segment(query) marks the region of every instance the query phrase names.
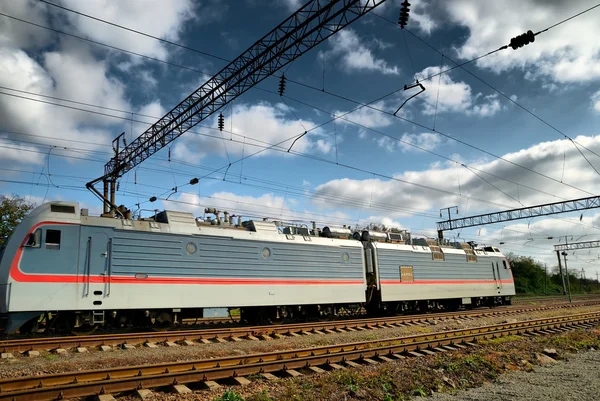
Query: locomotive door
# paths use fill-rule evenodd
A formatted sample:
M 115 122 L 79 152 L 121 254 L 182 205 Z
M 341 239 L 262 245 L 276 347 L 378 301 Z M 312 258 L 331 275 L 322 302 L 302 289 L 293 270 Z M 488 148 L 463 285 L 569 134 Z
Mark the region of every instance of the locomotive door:
M 83 297 L 91 301 L 94 306 L 102 305 L 102 298 L 110 295 L 110 288 L 111 252 L 111 241 L 106 233 L 96 232 L 91 232 L 87 231 L 82 233 L 82 242 L 85 248 L 85 260 L 83 272 Z
M 496 289 L 496 290 L 500 290 L 501 286 L 501 281 L 499 269 L 498 264 L 494 264 L 494 262 L 491 262 L 494 281 Z

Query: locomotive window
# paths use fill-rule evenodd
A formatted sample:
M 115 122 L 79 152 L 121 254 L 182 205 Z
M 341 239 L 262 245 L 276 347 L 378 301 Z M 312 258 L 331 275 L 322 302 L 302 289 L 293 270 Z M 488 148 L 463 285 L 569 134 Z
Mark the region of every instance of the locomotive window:
M 46 230 L 46 249 L 56 249 L 56 250 L 60 249 L 61 235 L 61 231 L 59 230 L 52 230 L 48 229 L 50 230 Z
M 506 260 L 505 262 L 503 259 L 502 263 L 503 261 L 503 265 L 505 269 L 509 268 L 507 266 Z

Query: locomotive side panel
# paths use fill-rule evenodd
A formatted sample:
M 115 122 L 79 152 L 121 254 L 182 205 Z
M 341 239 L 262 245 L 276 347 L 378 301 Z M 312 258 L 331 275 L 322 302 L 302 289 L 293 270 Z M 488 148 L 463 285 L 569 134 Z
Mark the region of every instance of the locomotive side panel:
M 365 300 L 365 285 L 362 246 L 358 243 L 327 239 L 313 239 L 314 243 L 306 243 L 302 236 L 283 241 L 259 239 L 255 233 L 237 232 L 237 237 L 221 235 L 187 235 L 118 230 L 108 227 L 68 225 L 62 228 L 60 249 L 45 249 L 45 243 L 39 248 L 26 249 L 19 258 L 21 267 L 12 284 L 17 290 L 9 311 L 81 310 L 169 308 L 230 307 L 268 305 L 293 305 L 331 303 L 359 303 Z M 42 226 L 43 232 L 55 230 L 55 226 Z
M 330 245 L 305 244 L 297 240 L 284 242 L 201 235 L 188 236 L 118 231 L 114 233 L 111 281 L 113 285 L 110 293 L 124 300 L 122 308 L 135 308 L 137 304 L 146 307 L 223 307 L 365 302 L 365 288 L 362 247 L 358 244 L 339 245 L 335 242 Z M 109 307 L 117 307 L 107 299 Z
M 499 274 L 496 269 L 492 270 L 492 259 L 499 260 L 499 266 L 503 265 L 499 257 L 478 256 L 476 262 L 468 262 L 465 252 L 458 253 L 450 252 L 444 254 L 444 259 L 435 260 L 431 252 L 424 247 L 413 247 L 409 245 L 376 244 L 377 259 L 381 288 L 381 298 L 382 302 L 417 300 L 423 300 L 514 295 L 514 287 L 510 273 Z

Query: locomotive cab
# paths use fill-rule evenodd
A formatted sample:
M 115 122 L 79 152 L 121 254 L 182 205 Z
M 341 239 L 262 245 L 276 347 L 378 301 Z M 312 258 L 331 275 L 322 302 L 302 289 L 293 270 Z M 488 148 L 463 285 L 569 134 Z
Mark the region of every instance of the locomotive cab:
M 77 209 L 77 203 L 69 202 L 50 202 L 37 207 L 26 216 L 10 236 L 0 246 L 0 332 L 11 332 L 19 328 L 27 321 L 34 320 L 47 310 L 39 310 L 41 306 L 47 306 L 60 297 L 61 289 L 48 279 L 48 274 L 62 274 L 77 271 L 77 254 L 76 250 L 79 234 L 80 213 Z M 40 297 L 46 300 L 42 303 L 30 304 Z M 38 297 L 32 296 L 32 290 Z

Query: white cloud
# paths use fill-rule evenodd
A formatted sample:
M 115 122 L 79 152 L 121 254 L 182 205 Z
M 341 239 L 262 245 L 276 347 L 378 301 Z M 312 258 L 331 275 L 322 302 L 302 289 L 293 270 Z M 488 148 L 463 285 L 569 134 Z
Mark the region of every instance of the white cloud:
M 337 179 L 318 186 L 315 191 L 315 196 L 325 196 L 330 199 L 345 199 L 337 203 L 330 201 L 320 204 L 324 207 L 333 208 L 345 208 L 348 204 L 348 199 L 356 203 L 371 204 L 370 199 L 377 199 L 378 204 L 398 205 L 396 214 L 390 212 L 390 218 L 402 213 L 403 205 L 414 205 L 414 209 L 427 210 L 466 202 L 458 194 L 469 197 L 469 212 L 492 210 L 532 205 L 584 197 L 590 195 L 578 190 L 547 179 L 511 164 L 499 160 L 487 161 L 479 161 L 465 163 L 475 169 L 476 175 L 468 169 L 454 163 L 437 164 L 426 170 L 416 171 L 406 171 L 393 176 L 398 180 L 374 179 L 357 180 L 353 179 Z M 568 140 L 558 140 L 538 144 L 526 149 L 502 155 L 507 160 L 594 193 L 600 182 L 600 178 Z M 596 152 L 600 152 L 600 136 L 588 137 L 581 136 L 574 139 L 579 143 Z M 413 182 L 419 185 L 410 185 L 399 180 Z M 497 177 L 504 178 L 520 184 L 520 186 Z M 546 192 L 542 193 L 524 186 L 537 189 Z M 441 191 L 435 191 L 428 188 L 435 188 Z M 484 177 L 487 183 L 478 176 Z M 492 173 L 494 177 L 484 172 Z M 504 192 L 494 188 L 491 184 Z
M 433 30 L 437 28 L 436 17 L 431 15 L 431 11 L 436 11 L 436 7 L 432 7 L 431 2 L 424 0 L 410 0 L 409 19 L 407 28 L 413 30 L 418 30 L 422 33 L 429 35 Z M 397 21 L 401 5 L 404 0 L 388 0 L 377 7 L 374 12 L 380 15 L 386 15 L 388 19 L 392 19 Z M 372 20 L 375 23 L 381 22 L 377 17 Z M 363 19 L 366 23 L 367 19 Z
M 492 94 L 484 97 L 484 103 L 474 105 L 471 109 L 466 110 L 467 115 L 475 115 L 483 117 L 488 117 L 494 115 L 503 109 L 503 107 L 500 102 L 498 98 L 498 94 Z
M 174 146 L 175 157 L 179 159 L 199 161 L 206 153 L 214 153 L 224 156 L 239 156 L 251 154 L 259 151 L 270 144 L 275 144 L 290 138 L 293 138 L 314 127 L 315 123 L 309 120 L 297 120 L 286 107 L 282 107 L 265 102 L 252 105 L 244 104 L 236 104 L 233 108 L 233 131 L 236 135 L 215 130 L 202 130 L 201 132 L 209 136 L 194 135 L 191 131 Z M 333 148 L 328 136 L 320 129 L 316 129 L 298 140 L 293 146 L 292 151 L 303 152 L 316 150 L 326 154 Z M 229 132 L 231 125 L 231 118 L 227 112 L 225 118 L 225 130 Z M 294 141 L 291 139 L 279 145 L 279 148 L 287 150 Z M 217 127 L 217 116 L 213 116 L 205 125 Z M 271 154 L 284 154 L 276 151 L 265 151 L 255 156 L 263 156 Z
M 431 133 L 425 132 L 426 133 L 414 134 L 405 133 L 397 140 L 388 136 L 380 136 L 376 141 L 377 145 L 389 152 L 393 152 L 400 150 L 404 153 L 412 151 L 413 152 L 418 152 L 426 150 L 432 151 L 442 144 L 443 140 L 441 136 L 435 133 Z
M 516 50 L 509 48 L 493 55 L 478 60 L 477 65 L 499 73 L 515 68 L 526 70 L 534 77 L 546 77 L 557 82 L 582 82 L 600 78 L 600 43 L 597 39 L 600 34 L 600 24 L 598 24 L 598 10 L 594 10 L 536 36 L 535 42 Z M 467 40 L 456 50 L 462 59 L 471 59 L 510 42 L 510 39 L 530 30 L 537 32 L 554 24 L 565 17 L 573 15 L 595 4 L 592 0 L 558 1 L 546 2 L 527 0 L 509 3 L 469 0 L 459 0 L 444 3 L 451 20 L 467 28 L 469 32 Z
M 289 11 L 294 12 L 298 10 L 305 2 L 300 0 L 282 0 L 280 4 L 284 5 Z
M 0 46 L 7 46 L 28 49 L 38 49 L 44 47 L 52 42 L 52 35 L 48 34 L 40 34 L 42 30 L 40 28 L 15 20 L 2 16 L 0 19 Z M 0 11 L 9 15 L 22 18 L 40 25 L 48 25 L 48 20 L 47 5 L 43 3 L 35 1 L 11 1 L 9 0 L 0 2 Z
M 344 116 L 335 121 L 344 124 L 351 124 L 353 122 L 369 128 L 380 128 L 390 126 L 393 122 L 392 117 L 368 107 L 362 107 L 346 115 L 347 111 L 341 111 L 337 110 L 332 113 L 336 116 Z M 385 110 L 387 107 L 384 101 L 379 101 L 371 105 L 375 109 Z
M 598 91 L 592 95 L 591 100 L 593 109 L 598 112 L 600 112 L 600 90 Z
M 401 138 L 401 140 L 417 146 L 424 149 L 429 150 L 433 150 L 439 146 L 442 142 L 442 138 L 440 135 L 433 133 L 429 133 L 425 133 L 417 134 L 409 134 L 405 133 Z M 398 142 L 399 145 L 403 152 L 410 151 L 418 151 L 420 150 L 403 142 Z
M 328 51 L 318 53 L 328 61 L 341 62 L 343 67 L 349 72 L 357 72 L 366 71 L 379 72 L 388 75 L 397 75 L 401 72 L 397 66 L 390 66 L 385 60 L 378 58 L 373 54 L 373 50 L 368 48 L 355 31 L 350 28 L 345 28 L 329 39 L 332 49 Z
M 426 85 L 426 90 L 417 97 L 424 101 L 424 106 L 423 113 L 429 115 L 434 115 L 437 103 L 437 113 L 450 112 L 463 112 L 472 105 L 472 98 L 471 87 L 467 84 L 463 82 L 454 82 L 448 74 L 443 74 L 431 80 L 434 84 Z M 431 66 L 426 68 L 416 75 L 420 77 L 427 77 L 431 75 L 437 74 L 441 71 L 447 69 L 447 67 Z
M 59 97 L 71 98 L 108 107 L 129 108 L 129 104 L 124 98 L 124 86 L 117 80 L 107 75 L 107 66 L 101 62 L 97 62 L 87 53 L 81 52 L 77 55 L 67 52 L 55 52 L 45 53 L 39 58 L 44 65 L 40 64 L 21 50 L 4 46 L 0 51 L 0 85 L 12 88 Z M 98 148 L 98 144 L 107 143 L 112 133 L 105 128 L 119 121 L 90 114 L 4 95 L 0 97 L 0 113 L 1 129 L 38 135 L 43 138 L 36 137 L 35 141 L 47 144 L 56 144 L 67 145 L 69 140 L 84 141 L 76 147 L 92 149 Z M 44 139 L 45 136 L 60 136 L 64 141 L 53 139 Z M 73 85 L 73 78 L 86 85 Z M 23 164 L 32 161 L 28 158 L 21 158 Z M 49 148 L 43 147 L 44 151 Z
M 426 90 L 417 97 L 423 101 L 423 113 L 427 115 L 433 115 L 436 113 L 457 112 L 462 112 L 468 115 L 474 115 L 484 117 L 492 116 L 503 109 L 496 93 L 482 97 L 482 94 L 472 95 L 471 87 L 467 83 L 460 81 L 457 82 L 452 79 L 449 74 L 442 74 L 432 79 L 429 85 L 425 84 Z M 422 78 L 437 74 L 449 68 L 448 66 L 430 66 L 421 71 L 418 76 Z M 479 98 L 483 99 L 478 103 L 477 102 Z
M 167 2 L 156 0 L 151 1 L 143 0 L 130 0 L 122 2 L 115 2 L 108 0 L 95 0 L 82 2 L 77 0 L 62 0 L 63 6 L 133 29 L 175 42 L 179 41 L 182 28 L 188 20 L 211 20 L 209 13 L 203 13 L 201 18 L 196 15 L 193 3 L 189 0 L 174 0 Z M 72 13 L 62 11 L 51 7 L 53 12 L 62 14 L 78 31 L 94 40 L 135 51 L 139 53 L 162 59 L 168 58 L 169 49 L 159 41 L 115 27 Z M 209 7 L 204 7 L 203 11 L 207 11 Z

